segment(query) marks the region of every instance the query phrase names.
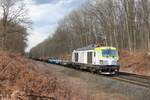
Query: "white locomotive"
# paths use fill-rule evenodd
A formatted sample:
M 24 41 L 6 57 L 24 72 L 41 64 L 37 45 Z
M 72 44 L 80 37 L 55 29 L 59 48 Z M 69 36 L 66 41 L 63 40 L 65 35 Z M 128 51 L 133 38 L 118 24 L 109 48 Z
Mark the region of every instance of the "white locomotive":
M 72 52 L 72 63 L 77 64 L 75 65 L 80 65 L 80 69 L 90 69 L 90 70 L 98 72 L 102 74 L 115 74 L 115 72 L 119 72 L 119 69 L 120 67 L 118 63 L 119 58 L 117 49 L 114 47 L 107 47 L 109 46 L 103 47 L 98 47 L 95 45 L 89 45 L 89 46 L 82 48 L 77 49 Z

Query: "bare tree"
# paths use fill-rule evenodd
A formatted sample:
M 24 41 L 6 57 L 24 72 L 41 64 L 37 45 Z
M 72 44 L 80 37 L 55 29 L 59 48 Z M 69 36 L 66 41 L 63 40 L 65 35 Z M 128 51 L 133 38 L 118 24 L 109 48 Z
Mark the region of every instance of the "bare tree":
M 1 28 L 2 26 L 1 30 L 2 28 L 1 33 L 1 48 L 2 50 L 6 50 L 7 48 L 6 44 L 8 40 L 8 34 L 10 34 L 13 32 L 9 32 L 10 27 L 13 27 L 16 25 L 20 24 L 24 25 L 23 24 L 27 22 L 27 15 L 26 17 L 27 12 L 25 8 L 25 3 L 24 5 L 23 0 L 0 0 L 0 9 L 2 10 L 2 14 L 0 15 L 2 20 L 2 23 Z M 11 22 L 11 26 L 10 25 Z

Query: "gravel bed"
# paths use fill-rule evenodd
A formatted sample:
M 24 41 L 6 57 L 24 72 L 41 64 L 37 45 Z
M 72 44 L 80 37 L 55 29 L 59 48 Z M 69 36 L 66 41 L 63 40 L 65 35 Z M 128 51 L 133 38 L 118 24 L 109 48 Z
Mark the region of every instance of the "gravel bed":
M 150 100 L 150 90 L 149 88 L 145 88 L 137 85 L 129 84 L 131 83 L 122 82 L 112 79 L 108 75 L 108 78 L 101 75 L 92 74 L 87 72 L 83 72 L 68 68 L 56 65 L 47 64 L 45 63 L 37 62 L 37 63 L 39 70 L 47 71 L 48 73 L 48 70 L 51 70 L 57 74 L 59 74 L 61 78 L 64 78 L 64 75 L 66 79 L 67 77 L 72 78 L 78 78 L 83 81 L 88 85 L 88 88 L 91 93 L 91 94 L 98 93 L 101 91 L 102 91 L 109 94 L 108 95 L 112 93 L 113 94 L 120 94 L 128 98 L 125 100 Z M 115 100 L 117 99 L 112 99 L 115 97 L 111 96 L 112 97 L 111 100 Z

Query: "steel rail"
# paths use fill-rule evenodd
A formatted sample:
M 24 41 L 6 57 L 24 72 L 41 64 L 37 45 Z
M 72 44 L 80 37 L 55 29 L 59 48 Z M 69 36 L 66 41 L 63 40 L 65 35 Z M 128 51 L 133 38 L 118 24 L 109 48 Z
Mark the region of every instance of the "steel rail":
M 113 77 L 111 78 L 119 81 L 128 83 L 140 86 L 147 88 L 150 88 L 150 84 L 147 82 L 145 82 L 137 80 L 133 80 L 123 77 L 118 77 L 120 76 L 116 77 Z

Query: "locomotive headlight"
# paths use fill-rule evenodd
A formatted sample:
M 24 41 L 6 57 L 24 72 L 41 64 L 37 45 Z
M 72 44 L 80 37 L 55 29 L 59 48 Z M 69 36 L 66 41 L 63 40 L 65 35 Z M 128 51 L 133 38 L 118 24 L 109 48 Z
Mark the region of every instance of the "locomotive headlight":
M 115 61 L 112 61 L 113 66 L 114 65 L 118 65 L 118 61 L 117 60 L 113 60 Z

